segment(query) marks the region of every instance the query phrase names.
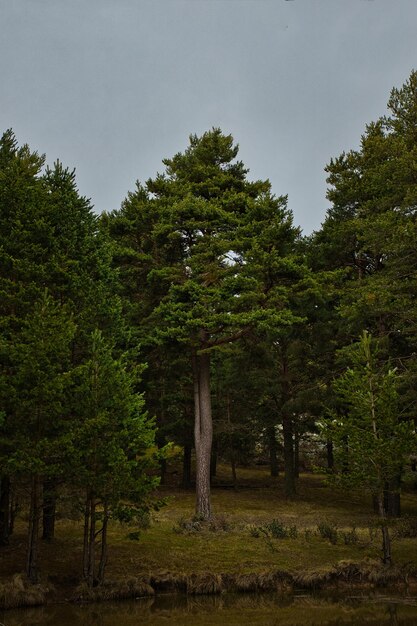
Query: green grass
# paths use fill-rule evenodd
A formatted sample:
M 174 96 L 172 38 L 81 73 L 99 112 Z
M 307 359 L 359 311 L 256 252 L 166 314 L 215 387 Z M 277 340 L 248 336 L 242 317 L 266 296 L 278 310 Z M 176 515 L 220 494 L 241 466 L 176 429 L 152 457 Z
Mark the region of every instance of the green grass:
M 191 519 L 194 513 L 194 494 L 190 491 L 182 491 L 173 486 L 162 487 L 159 494 L 167 498 L 167 505 L 154 515 L 151 527 L 141 532 L 139 541 L 128 540 L 128 535 L 135 529 L 113 522 L 109 529 L 109 554 L 107 577 L 113 579 L 165 571 L 181 574 L 202 573 L 249 573 L 280 569 L 295 572 L 329 567 L 341 560 L 361 561 L 365 558 L 378 559 L 380 555 L 380 541 L 379 532 L 371 541 L 369 529 L 375 522 L 370 505 L 369 497 L 363 494 L 349 494 L 330 488 L 319 475 L 302 475 L 299 481 L 297 497 L 290 501 L 285 498 L 283 491 L 283 478 L 271 479 L 266 468 L 244 469 L 239 470 L 240 485 L 237 489 L 223 488 L 229 480 L 228 468 L 220 467 L 212 492 L 213 515 L 220 517 L 230 526 L 230 530 L 213 532 L 207 529 L 192 533 L 174 532 L 181 518 Z M 56 538 L 52 544 L 41 544 L 41 564 L 43 572 L 52 576 L 61 584 L 66 581 L 70 584 L 79 577 L 81 569 L 82 535 L 82 523 L 62 520 L 57 523 Z M 1 550 L 0 577 L 4 579 L 24 569 L 25 523 L 19 520 L 10 547 Z M 298 538 L 270 540 L 251 536 L 250 528 L 270 522 L 274 518 L 289 526 L 297 525 Z M 359 537 L 359 544 L 347 545 L 340 538 L 335 546 L 320 537 L 316 526 L 323 521 L 336 524 L 339 529 L 346 532 L 355 527 Z M 412 538 L 393 541 L 393 556 L 396 563 L 417 562 L 417 540 Z M 405 514 L 417 516 L 417 494 L 410 492 L 402 495 L 402 507 Z

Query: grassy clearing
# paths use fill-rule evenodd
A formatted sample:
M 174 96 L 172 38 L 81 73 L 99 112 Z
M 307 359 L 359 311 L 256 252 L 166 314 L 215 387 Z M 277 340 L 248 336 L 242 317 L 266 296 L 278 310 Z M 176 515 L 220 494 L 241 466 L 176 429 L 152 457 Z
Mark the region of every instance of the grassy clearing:
M 370 507 L 369 498 L 360 493 L 352 495 L 330 489 L 319 475 L 303 475 L 299 482 L 298 494 L 294 500 L 288 502 L 283 495 L 283 478 L 271 479 L 266 468 L 242 469 L 239 476 L 240 485 L 237 489 L 229 488 L 228 468 L 220 467 L 213 488 L 213 507 L 216 520 L 214 531 L 203 525 L 199 530 L 185 528 L 184 520 L 191 521 L 194 513 L 194 494 L 190 491 L 182 491 L 173 486 L 161 487 L 161 494 L 167 498 L 167 506 L 153 516 L 151 528 L 141 531 L 139 541 L 127 538 L 136 529 L 115 523 L 111 524 L 109 531 L 109 557 L 107 575 L 108 580 L 127 580 L 133 577 L 157 577 L 161 580 L 168 572 L 180 579 L 184 575 L 192 586 L 191 575 L 200 575 L 195 584 L 200 584 L 202 575 L 209 573 L 214 576 L 228 574 L 241 578 L 243 587 L 249 574 L 259 575 L 278 570 L 291 572 L 296 577 L 311 571 L 320 578 L 340 561 L 378 561 L 380 554 L 380 539 Z M 82 530 L 81 522 L 62 520 L 57 523 L 56 538 L 51 544 L 42 545 L 41 571 L 57 586 L 64 590 L 74 587 L 79 581 L 81 566 Z M 19 521 L 10 546 L 2 550 L 0 577 L 5 581 L 24 568 L 25 528 L 23 521 Z M 395 540 L 393 546 L 394 561 L 398 564 L 417 564 L 417 540 L 412 537 Z M 297 527 L 297 538 L 275 539 L 264 535 L 254 536 L 253 528 L 267 524 L 276 519 L 286 526 Z M 411 492 L 403 495 L 402 504 L 404 515 L 417 517 L 417 494 Z M 316 529 L 321 522 L 337 527 L 338 536 L 336 545 L 322 538 Z M 355 543 L 345 543 L 344 535 L 352 532 L 355 527 Z

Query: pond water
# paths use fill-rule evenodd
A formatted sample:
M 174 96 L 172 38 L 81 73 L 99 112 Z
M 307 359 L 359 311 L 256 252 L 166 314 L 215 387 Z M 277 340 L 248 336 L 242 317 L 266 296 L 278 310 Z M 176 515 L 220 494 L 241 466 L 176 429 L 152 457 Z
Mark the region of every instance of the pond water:
M 352 595 L 294 595 L 282 597 L 274 594 L 246 595 L 228 594 L 217 596 L 197 596 L 159 595 L 154 598 L 112 603 L 91 604 L 82 606 L 63 604 L 40 608 L 0 612 L 0 622 L 5 626 L 165 626 L 241 626 L 245 625 L 254 626 L 363 626 L 417 626 L 417 596 L 379 594 L 363 596 L 352 593 Z

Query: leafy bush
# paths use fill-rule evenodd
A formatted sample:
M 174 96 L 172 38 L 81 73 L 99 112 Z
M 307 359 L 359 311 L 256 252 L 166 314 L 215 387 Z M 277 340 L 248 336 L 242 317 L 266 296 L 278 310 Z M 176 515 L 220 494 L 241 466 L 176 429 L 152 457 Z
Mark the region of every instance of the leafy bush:
M 134 531 L 127 534 L 127 539 L 131 540 L 132 541 L 139 541 L 140 537 L 141 534 L 139 530 L 138 531 Z

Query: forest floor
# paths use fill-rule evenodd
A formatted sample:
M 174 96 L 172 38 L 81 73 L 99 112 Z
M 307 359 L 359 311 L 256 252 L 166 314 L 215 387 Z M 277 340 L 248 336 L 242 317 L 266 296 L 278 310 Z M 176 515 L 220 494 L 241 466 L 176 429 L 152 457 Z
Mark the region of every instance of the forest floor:
M 138 539 L 137 528 L 111 522 L 109 530 L 109 555 L 106 575 L 108 580 L 125 580 L 130 577 L 166 577 L 168 572 L 175 578 L 197 575 L 261 576 L 276 571 L 289 572 L 300 580 L 318 577 L 341 562 L 380 563 L 381 541 L 376 519 L 372 512 L 369 496 L 362 493 L 348 493 L 327 485 L 322 475 L 304 473 L 298 481 L 297 494 L 291 501 L 284 497 L 283 477 L 270 478 L 267 467 L 239 468 L 236 488 L 231 484 L 229 468 L 221 465 L 213 482 L 212 499 L 214 522 L 206 525 L 193 521 L 194 509 L 194 494 L 192 490 L 181 490 L 175 483 L 177 474 L 168 474 L 169 484 L 160 487 L 158 494 L 166 500 L 166 505 L 152 515 L 150 527 L 141 530 Z M 56 537 L 51 543 L 41 542 L 40 562 L 44 579 L 69 594 L 79 582 L 82 563 L 82 520 L 59 519 L 56 525 Z M 409 484 L 401 495 L 402 518 L 392 521 L 393 557 L 395 565 L 415 578 L 417 570 L 417 492 Z M 10 545 L 0 551 L 0 583 L 10 580 L 13 575 L 24 570 L 26 522 L 22 519 L 17 521 Z M 281 526 L 290 529 L 291 538 L 274 538 L 273 530 L 280 532 Z M 332 541 L 320 535 L 319 526 L 330 534 Z

